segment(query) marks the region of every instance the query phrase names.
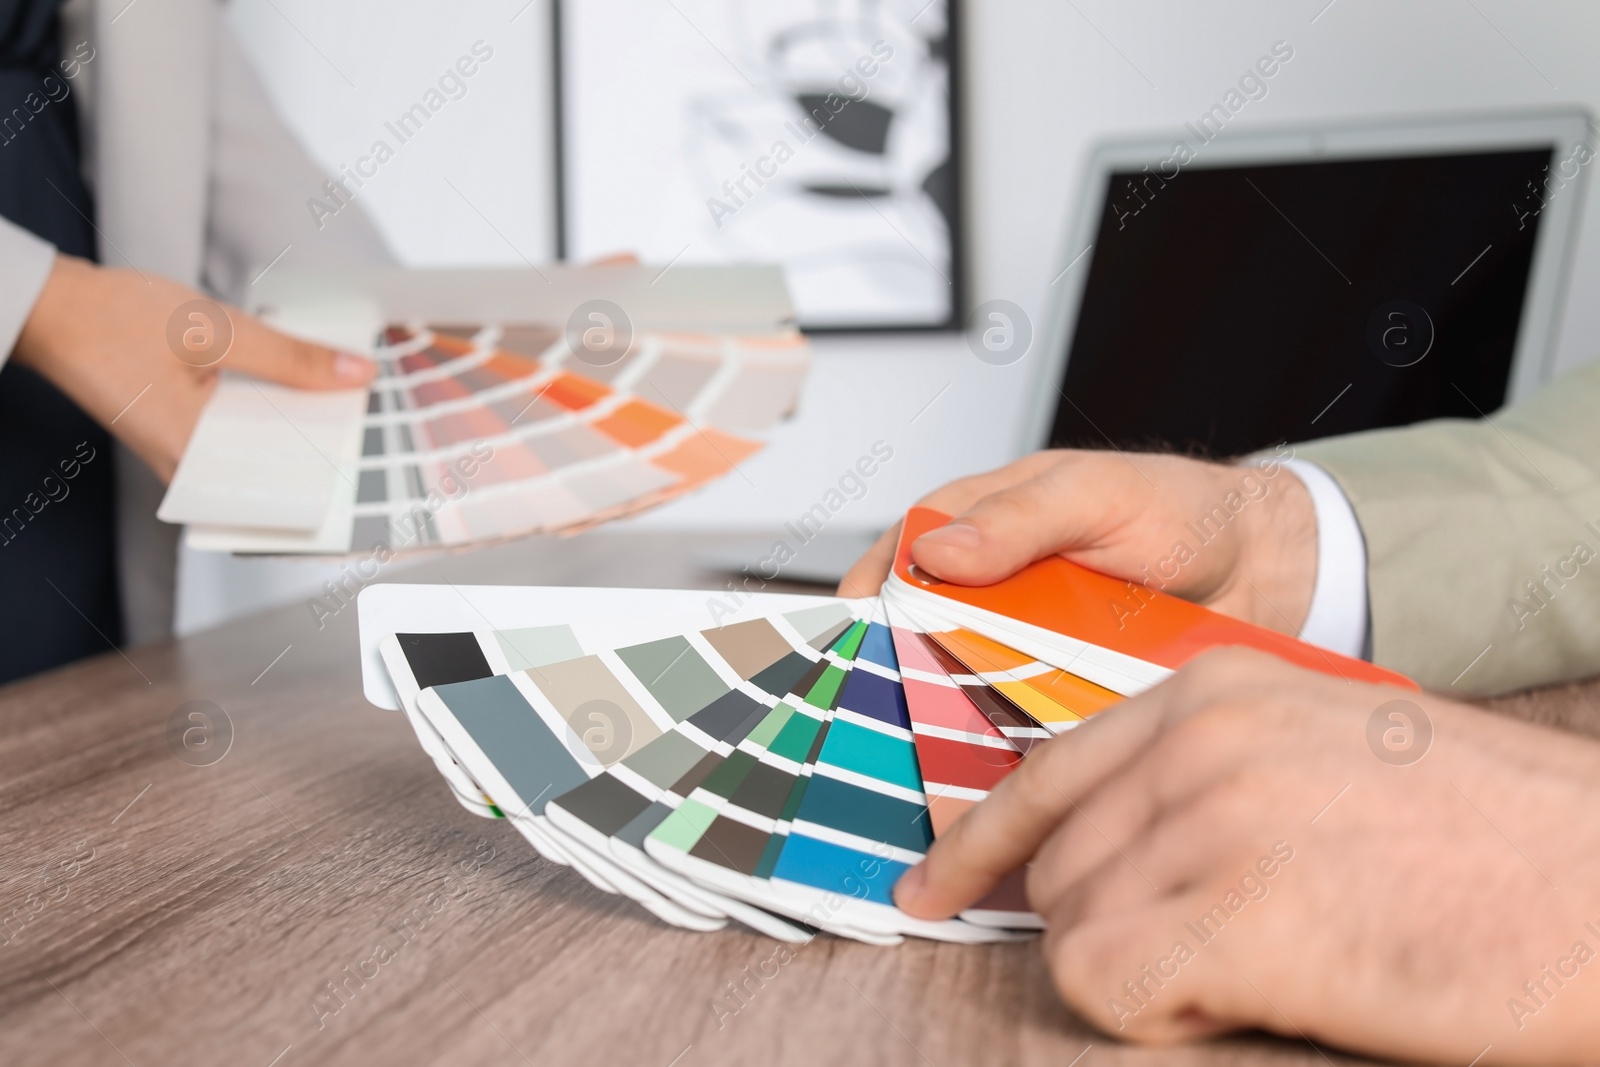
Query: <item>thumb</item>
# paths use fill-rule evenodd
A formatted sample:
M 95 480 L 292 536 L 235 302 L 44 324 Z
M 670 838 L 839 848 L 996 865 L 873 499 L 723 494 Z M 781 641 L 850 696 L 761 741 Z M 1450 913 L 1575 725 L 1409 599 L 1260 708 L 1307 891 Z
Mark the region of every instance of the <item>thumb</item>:
M 856 598 L 877 595 L 893 564 L 903 523 L 898 521 L 882 534 L 868 551 L 850 569 L 842 579 L 836 591 L 836 596 Z
M 230 369 L 267 381 L 304 389 L 349 389 L 365 385 L 371 381 L 376 369 L 373 361 L 363 356 L 292 337 L 269 327 L 256 320 L 249 320 L 248 326 L 241 321 L 238 334 L 225 362 Z
M 947 524 L 916 539 L 911 550 L 914 563 L 942 579 L 964 585 L 987 585 L 1004 579 L 1041 557 L 1083 545 L 1092 535 L 1084 508 L 1072 504 L 1083 497 L 1067 492 L 1058 480 L 1045 474 L 991 493 Z

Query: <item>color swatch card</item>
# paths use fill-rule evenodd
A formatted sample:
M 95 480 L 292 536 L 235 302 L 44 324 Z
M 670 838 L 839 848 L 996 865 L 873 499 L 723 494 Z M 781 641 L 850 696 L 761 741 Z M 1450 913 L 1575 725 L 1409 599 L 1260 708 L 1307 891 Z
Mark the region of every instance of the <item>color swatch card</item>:
M 1006 705 L 929 636 L 900 625 L 892 627 L 916 754 L 929 809 L 930 832 L 936 838 L 948 830 L 960 816 L 986 797 L 993 787 L 1020 764 L 1023 754 L 1040 733 L 1019 711 Z M 1019 870 L 961 917 L 967 921 L 986 926 L 1033 928 L 1042 925 L 1028 907 L 1023 887 L 1024 873 Z
M 802 935 L 795 926 L 766 911 L 677 875 L 646 857 L 641 848 L 646 834 L 670 812 L 661 791 L 706 771 L 749 731 L 751 714 L 767 705 L 751 701 L 752 692 L 772 704 L 787 688 L 783 681 L 825 659 L 820 649 L 848 626 L 848 609 L 833 601 L 775 618 L 776 622 L 721 627 L 713 646 L 678 635 L 516 673 L 448 683 L 424 691 L 417 702 L 444 744 L 471 774 L 470 785 L 497 798 L 494 813 L 505 813 L 548 856 L 584 860 L 603 875 L 602 887 L 616 886 L 671 922 L 661 906 L 627 884 L 630 877 L 698 914 L 710 910 L 790 941 Z M 453 663 L 460 673 L 482 674 L 491 660 L 501 660 L 508 634 L 409 635 L 385 642 L 385 658 L 411 676 Z M 508 766 L 488 758 L 510 747 L 525 757 Z M 552 794 L 583 818 L 557 808 Z
M 424 746 L 464 807 L 488 818 L 504 816 L 451 756 L 416 705 L 424 688 L 542 668 L 603 650 L 639 643 L 683 631 L 686 620 L 696 617 L 689 605 L 705 614 L 705 593 L 673 590 L 611 590 L 540 588 L 537 600 L 497 595 L 516 591 L 501 587 L 383 584 L 364 590 L 360 606 L 364 645 L 371 631 L 384 626 L 388 630 L 371 642 L 381 671 L 385 673 L 395 700 L 368 684 L 369 699 L 380 706 L 405 711 Z M 833 602 L 830 598 L 764 594 L 722 621 L 736 622 L 761 616 L 760 608 L 799 610 Z M 565 605 L 574 615 L 582 613 L 581 601 L 627 601 L 634 612 L 603 620 L 589 617 L 570 622 L 544 623 Z M 493 630 L 450 629 L 451 620 L 481 627 L 496 619 L 509 621 Z M 650 605 L 675 608 L 675 614 L 649 615 Z
M 541 853 L 684 929 L 711 930 L 733 921 L 785 940 L 801 940 L 817 929 L 882 945 L 913 936 L 969 943 L 1014 938 L 1041 927 L 1026 898 L 1026 873 L 1020 870 L 956 919 L 930 923 L 894 907 L 894 883 L 1041 744 L 1073 743 L 1065 735 L 1160 678 L 1205 647 L 1233 644 L 1262 648 L 1351 677 L 1409 685 L 1403 678 L 1195 608 L 1149 600 L 1153 633 L 1128 635 L 1095 616 L 1125 584 L 1050 560 L 988 589 L 950 589 L 910 566 L 908 545 L 940 517 L 911 513 L 893 576 L 879 599 L 807 598 L 729 620 L 619 614 L 618 619 L 446 632 L 393 632 L 378 642 L 384 663 L 421 742 L 461 802 L 478 814 L 506 819 Z M 559 602 L 574 590 L 505 589 L 497 613 L 518 599 Z M 405 618 L 393 601 L 428 598 L 426 587 L 395 587 L 385 597 L 384 618 Z
M 894 565 L 881 594 L 897 613 L 917 620 L 974 671 L 1001 670 L 1018 683 L 1033 678 L 1033 684 L 1011 691 L 1020 697 L 1030 690 L 1067 708 L 1094 706 L 1097 689 L 1129 697 L 1160 682 L 1189 660 L 1212 648 L 1237 646 L 1265 651 L 1302 667 L 1356 681 L 1416 688 L 1415 683 L 1397 673 L 1210 610 L 1166 593 L 1095 572 L 1058 556 L 1047 557 L 988 587 L 969 587 L 947 583 L 914 567 L 909 547 L 922 534 L 948 521 L 948 516 L 920 506 L 907 512 Z M 1068 671 L 1076 681 L 1065 683 L 1048 678 L 1047 667 Z M 983 638 L 1014 651 L 1000 655 Z M 1078 681 L 1090 682 L 1096 688 L 1084 689 Z
M 548 817 L 550 796 L 566 793 L 620 760 L 639 770 L 673 764 L 673 726 L 716 691 L 716 684 L 681 636 L 642 641 L 555 663 L 550 655 L 574 638 L 564 626 L 505 632 L 397 635 L 383 642 L 384 657 L 396 672 L 396 687 L 405 697 L 416 680 L 456 678 L 421 691 L 416 702 L 426 715 L 426 725 L 415 723 L 426 748 L 435 744 L 453 764 L 456 752 L 469 752 L 453 776 L 442 764 L 459 795 L 470 792 L 481 798 L 480 813 L 506 816 L 545 856 L 573 866 L 603 888 L 628 895 L 665 920 L 693 929 L 713 928 L 733 917 L 776 938 L 803 940 L 804 932 L 775 916 L 692 883 L 649 861 L 625 837 L 608 845 L 608 836 L 585 826 L 559 827 Z M 829 603 L 820 619 L 815 608 L 791 615 L 807 634 L 830 623 L 841 609 Z M 516 751 L 518 760 L 482 763 L 485 752 Z M 648 630 L 650 625 L 629 622 L 622 629 Z M 710 727 L 713 713 L 696 720 Z
M 820 601 L 806 608 L 597 648 L 605 627 L 544 626 L 501 631 L 390 635 L 379 647 L 420 738 L 462 803 L 479 814 L 508 817 L 539 850 L 674 921 L 660 897 L 687 906 L 694 929 L 711 919 L 696 904 L 778 936 L 800 925 L 885 944 L 908 934 L 954 940 L 989 940 L 1037 927 L 1015 878 L 956 922 L 927 924 L 893 908 L 892 885 L 944 830 L 1018 762 L 1029 745 L 1050 735 L 1019 702 L 956 659 L 933 636 L 891 624 L 883 601 Z M 661 630 L 663 620 L 619 622 L 616 632 Z M 562 659 L 582 644 L 595 651 Z
M 405 703 L 419 680 L 438 683 L 415 692 L 418 733 L 462 801 L 481 814 L 506 816 L 542 853 L 640 901 L 669 922 L 674 918 L 617 871 L 695 913 L 686 926 L 699 925 L 707 908 L 775 936 L 798 936 L 799 925 L 887 945 L 908 933 L 961 941 L 1015 937 L 1000 924 L 924 923 L 892 907 L 892 883 L 924 853 L 933 833 L 893 637 L 877 602 L 823 600 L 812 607 L 631 643 L 558 662 L 528 663 L 532 649 L 554 650 L 573 638 L 558 626 L 531 631 L 392 635 L 380 644 Z
M 623 622 L 637 622 L 640 630 L 657 627 L 657 620 L 671 620 L 660 633 L 710 627 L 818 605 L 833 598 L 767 592 L 748 594 L 731 613 L 724 602 L 698 590 L 544 586 L 535 590 L 514 586 L 381 582 L 363 587 L 356 599 L 364 696 L 376 707 L 394 711 L 403 707 L 379 648 L 382 640 L 397 633 L 424 634 L 491 630 L 504 632 L 541 631 L 548 635 L 530 646 L 519 636 L 510 638 L 525 656 L 544 656 L 551 662 L 623 643 L 635 635 L 618 631 Z M 479 670 L 478 665 L 446 656 L 436 665 L 444 671 Z M 556 655 L 560 649 L 569 650 L 570 656 Z M 429 679 L 416 688 L 437 684 Z
M 886 623 L 858 615 L 847 630 L 762 718 L 756 730 L 771 743 L 743 745 L 698 786 L 646 840 L 645 850 L 664 865 L 732 894 L 825 928 L 841 924 L 861 935 L 893 936 L 907 934 L 957 941 L 993 940 L 993 932 L 958 921 L 936 923 L 912 918 L 892 906 L 892 884 L 923 856 L 930 841 L 927 804 L 913 746 L 892 642 Z
M 274 321 L 310 334 L 349 336 L 371 328 L 373 341 L 358 345 L 378 362 L 378 378 L 364 395 L 304 393 L 225 375 L 197 427 L 158 514 L 164 521 L 188 523 L 188 543 L 199 549 L 268 554 L 387 554 L 472 544 L 531 534 L 575 531 L 661 504 L 728 473 L 761 448 L 761 435 L 794 410 L 809 364 L 809 348 L 788 317 L 762 322 L 747 309 L 727 306 L 722 326 L 711 307 L 697 307 L 696 328 L 654 328 L 644 323 L 666 316 L 636 292 L 636 316 L 600 295 L 572 307 L 549 301 L 550 319 L 503 318 L 469 321 L 409 317 L 382 327 L 370 299 L 273 309 Z M 612 292 L 648 268 L 594 268 L 590 288 L 568 294 Z

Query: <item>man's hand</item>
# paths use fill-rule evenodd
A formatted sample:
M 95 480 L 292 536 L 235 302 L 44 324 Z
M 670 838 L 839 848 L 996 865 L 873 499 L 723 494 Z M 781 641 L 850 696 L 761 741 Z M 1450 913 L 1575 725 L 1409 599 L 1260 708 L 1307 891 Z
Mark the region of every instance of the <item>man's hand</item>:
M 1158 1044 L 1251 1026 L 1385 1056 L 1459 1063 L 1593 1064 L 1600 1046 L 1600 744 L 1413 692 L 1361 685 L 1299 670 L 1263 654 L 1230 649 L 1204 656 L 1161 685 L 1041 747 L 947 833 L 895 889 L 898 904 L 915 916 L 944 919 L 972 903 L 1009 871 L 1026 863 L 1029 901 L 1048 923 L 1043 951 L 1063 997 L 1088 1020 L 1112 1034 Z
M 1035 560 L 1054 553 L 1106 574 L 1159 588 L 1245 620 L 1288 633 L 1297 634 L 1309 610 L 1317 572 L 1317 535 L 1314 509 L 1304 484 L 1275 460 L 1254 466 L 1228 466 L 1167 455 L 1047 450 L 992 472 L 955 481 L 918 502 L 956 516 L 949 525 L 918 538 L 911 550 L 916 564 L 948 582 L 980 586 L 1003 579 Z M 888 572 L 900 530 L 897 524 L 851 570 L 839 587 L 840 595 L 856 597 L 875 594 Z
M 168 280 L 127 270 L 102 268 L 72 257 L 60 255 L 18 341 L 13 358 L 42 374 L 127 445 L 165 481 L 171 477 L 222 367 L 275 382 L 308 389 L 356 388 L 367 384 L 374 371 L 370 359 L 293 339 L 236 310 L 228 309 L 234 337 L 225 357 L 214 366 L 196 367 L 178 357 L 168 343 L 168 321 L 180 306 L 202 295 Z

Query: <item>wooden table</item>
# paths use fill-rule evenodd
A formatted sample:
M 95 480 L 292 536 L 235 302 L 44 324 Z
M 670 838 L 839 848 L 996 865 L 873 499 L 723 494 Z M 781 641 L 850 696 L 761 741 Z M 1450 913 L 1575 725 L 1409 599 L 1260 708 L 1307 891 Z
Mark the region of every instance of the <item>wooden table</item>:
M 302 603 L 182 640 L 101 657 L 0 690 L 0 1062 L 5 1064 L 228 1064 L 234 1067 L 294 1067 L 310 1063 L 456 1064 L 633 1063 L 662 1067 L 719 1063 L 1056 1064 L 1152 1064 L 1321 1064 L 1359 1061 L 1268 1037 L 1237 1038 L 1185 1050 L 1148 1051 L 1118 1044 L 1094 1032 L 1059 1005 L 1033 943 L 975 947 L 916 941 L 889 950 L 819 936 L 763 983 L 751 978 L 776 944 L 735 926 L 713 935 L 678 931 L 535 856 L 508 825 L 475 818 L 454 802 L 400 714 L 372 708 L 361 697 L 353 607 L 318 628 Z M 524 543 L 432 561 L 395 579 L 720 587 L 724 580 L 690 562 L 714 537 L 606 532 L 571 540 Z M 196 699 L 223 707 L 234 728 L 230 750 L 217 763 L 196 767 L 176 759 L 166 737 L 177 708 Z M 1591 684 L 1499 701 L 1507 713 L 1600 734 L 1600 687 Z M 748 990 L 737 1013 L 714 1010 L 733 982 Z

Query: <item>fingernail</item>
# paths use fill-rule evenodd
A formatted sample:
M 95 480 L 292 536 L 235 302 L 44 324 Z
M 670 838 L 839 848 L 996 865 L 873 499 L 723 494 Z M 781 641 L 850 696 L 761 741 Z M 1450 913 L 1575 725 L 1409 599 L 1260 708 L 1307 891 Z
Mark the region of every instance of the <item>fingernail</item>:
M 374 368 L 373 360 L 347 352 L 339 352 L 335 355 L 333 366 L 335 377 L 342 381 L 353 383 L 364 383 L 370 379 Z
M 963 550 L 972 550 L 979 547 L 981 540 L 980 532 L 974 525 L 961 521 L 955 521 L 933 530 L 918 538 L 918 543 L 926 543 Z
M 920 863 L 906 872 L 897 882 L 893 889 L 893 897 L 897 905 L 903 906 L 907 903 L 914 902 L 917 897 L 921 895 L 926 881 L 925 864 Z

